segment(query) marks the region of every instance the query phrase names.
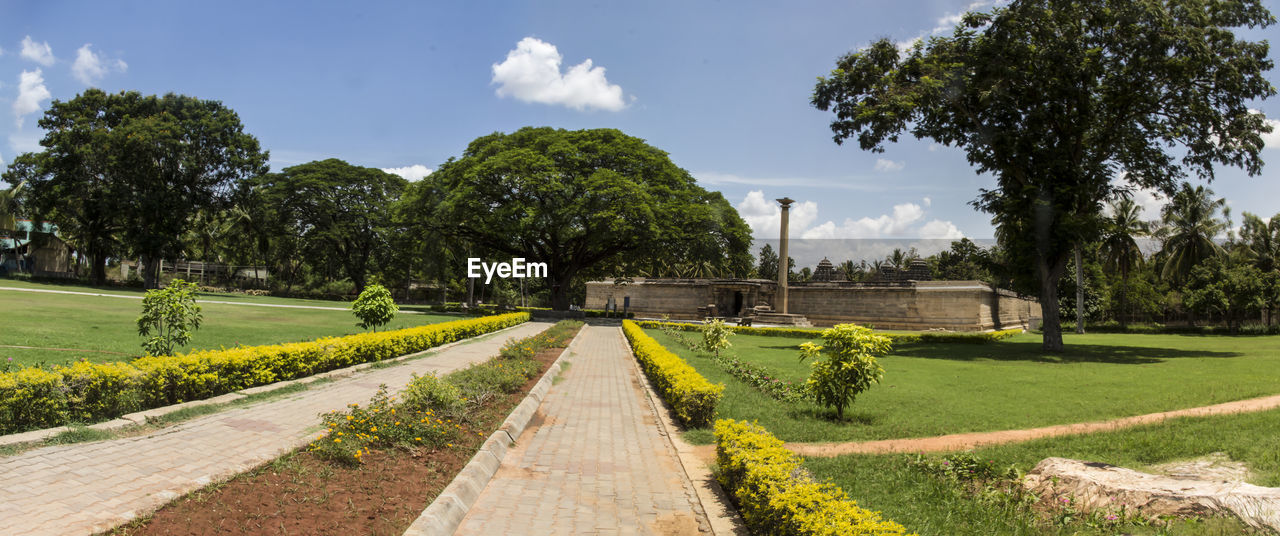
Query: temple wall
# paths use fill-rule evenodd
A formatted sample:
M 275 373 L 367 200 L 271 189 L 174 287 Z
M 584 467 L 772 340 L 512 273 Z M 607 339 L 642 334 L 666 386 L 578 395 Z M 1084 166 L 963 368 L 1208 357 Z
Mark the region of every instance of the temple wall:
M 673 319 L 692 320 L 702 320 L 696 309 L 711 303 L 710 288 L 706 281 L 692 280 L 672 280 L 668 281 L 648 281 L 623 285 L 618 285 L 605 281 L 588 282 L 586 300 L 584 307 L 588 309 L 603 309 L 612 295 L 620 310 L 623 306 L 625 297 L 630 296 L 629 310 L 639 316 L 659 317 L 665 314 Z
M 804 314 L 813 325 L 824 326 L 853 322 L 883 329 L 976 331 L 1025 327 L 1042 316 L 1038 302 L 1006 291 L 993 292 L 986 284 L 976 281 L 922 281 L 899 286 L 806 285 L 789 287 L 788 313 Z M 610 282 L 591 282 L 587 284 L 587 308 L 602 308 L 612 293 L 621 307 L 623 296 L 631 296 L 631 309 L 639 316 L 659 317 L 665 314 L 674 319 L 701 319 L 697 309 L 707 304 L 712 297 L 711 284 L 707 280 L 657 281 L 650 280 L 617 287 Z

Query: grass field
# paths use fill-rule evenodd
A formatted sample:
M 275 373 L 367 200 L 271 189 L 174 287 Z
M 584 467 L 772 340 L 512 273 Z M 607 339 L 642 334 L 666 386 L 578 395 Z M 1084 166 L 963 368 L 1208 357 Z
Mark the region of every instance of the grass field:
M 100 362 L 128 360 L 141 355 L 141 338 L 137 335 L 136 320 L 141 311 L 141 300 L 122 298 L 0 290 L 0 315 L 5 316 L 0 328 L 0 364 L 24 365 L 63 363 L 83 359 Z M 301 341 L 361 332 L 353 315 L 347 311 L 270 307 L 209 303 L 202 303 L 203 321 L 188 350 Z M 401 314 L 385 329 L 398 329 L 460 318 L 447 315 Z M 337 302 L 238 296 L 238 302 L 341 307 L 347 304 Z M 38 287 L 31 284 L 0 280 L 0 286 L 13 286 L 140 296 L 136 293 L 114 289 L 103 291 L 90 288 L 53 285 Z M 223 300 L 224 295 L 201 295 L 200 300 Z M 29 346 L 35 349 L 16 348 L 12 346 Z
M 772 399 L 724 372 L 707 357 L 692 352 L 658 329 L 646 331 L 673 352 L 680 355 L 711 381 L 727 385 L 717 417 L 757 421 L 785 441 L 848 441 L 931 436 L 951 433 L 1013 429 L 1097 420 L 1206 405 L 1278 393 L 1280 389 L 1280 336 L 1138 335 L 1134 334 L 1066 335 L 1067 352 L 1058 356 L 1041 354 L 1039 335 L 1024 334 L 993 344 L 913 344 L 900 346 L 880 361 L 886 370 L 883 381 L 858 397 L 842 422 L 835 422 L 833 412 L 808 404 L 786 404 Z M 801 382 L 808 376 L 809 365 L 798 361 L 800 339 L 792 338 L 733 335 L 731 352 L 745 360 L 763 365 L 786 378 Z M 688 441 L 703 444 L 713 441 L 709 430 L 693 430 L 686 433 Z
M 1017 535 L 1064 534 L 1155 534 L 1156 528 L 1127 526 L 1095 530 L 1078 524 L 1057 524 L 1024 506 L 987 496 L 985 500 L 956 484 L 925 473 L 908 465 L 909 456 L 899 455 L 849 455 L 832 458 L 809 458 L 805 465 L 816 475 L 834 482 L 865 507 L 878 510 L 922 535 L 986 534 Z M 1271 487 L 1280 486 L 1280 451 L 1274 447 L 1280 443 L 1280 410 L 1249 414 L 1175 419 L 1158 424 L 1105 433 L 1051 438 L 975 450 L 974 454 L 982 460 L 993 460 L 998 467 L 1013 466 L 1024 472 L 1046 457 L 1056 456 L 1107 463 L 1144 471 L 1154 464 L 1200 457 L 1215 452 L 1224 452 L 1233 460 L 1244 462 L 1253 473 L 1250 483 Z M 1238 522 L 1220 519 L 1177 522 L 1166 533 L 1184 535 L 1233 535 L 1246 533 Z
M 208 301 L 227 301 L 241 303 L 252 303 L 340 308 L 349 307 L 349 302 L 292 298 L 285 298 L 266 296 L 253 296 L 242 293 L 216 292 L 197 292 L 200 299 Z M 145 291 L 139 288 L 125 287 L 92 287 L 68 283 L 32 282 L 10 279 L 0 279 L 0 288 L 7 287 L 63 291 L 141 297 Z

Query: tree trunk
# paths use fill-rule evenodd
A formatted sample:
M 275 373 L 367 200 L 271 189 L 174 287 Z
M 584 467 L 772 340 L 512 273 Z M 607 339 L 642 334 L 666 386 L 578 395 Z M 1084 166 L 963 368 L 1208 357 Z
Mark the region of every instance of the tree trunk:
M 1037 262 L 1039 264 L 1040 296 L 1043 318 L 1042 330 L 1043 334 L 1042 350 L 1046 352 L 1062 352 L 1064 348 L 1061 330 L 1060 311 L 1057 294 L 1058 284 L 1066 265 L 1066 259 L 1065 255 L 1051 265 L 1049 261 L 1041 255 Z
M 90 277 L 92 286 L 105 286 L 106 282 L 106 255 L 100 252 L 96 252 L 90 255 L 92 265 Z
M 1075 332 L 1078 334 L 1085 334 L 1084 282 L 1083 277 L 1082 254 L 1080 246 L 1076 245 L 1074 253 L 1076 276 L 1076 325 Z
M 160 260 L 154 256 L 145 254 L 141 258 L 143 266 L 144 289 L 159 289 L 160 267 Z
M 552 277 L 551 294 L 552 309 L 560 311 L 569 309 L 570 303 L 570 290 L 573 273 L 564 273 Z

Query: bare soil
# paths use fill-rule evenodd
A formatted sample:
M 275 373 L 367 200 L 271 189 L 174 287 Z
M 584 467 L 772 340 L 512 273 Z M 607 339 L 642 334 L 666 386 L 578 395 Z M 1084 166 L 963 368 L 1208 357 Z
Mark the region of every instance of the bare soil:
M 402 534 L 456 475 L 565 349 L 559 348 L 541 351 L 534 359 L 541 363 L 540 373 L 525 384 L 520 391 L 485 405 L 450 448 L 374 451 L 358 466 L 348 467 L 313 456 L 304 447 L 226 482 L 212 485 L 175 500 L 149 517 L 114 530 L 116 535 L 311 534 Z

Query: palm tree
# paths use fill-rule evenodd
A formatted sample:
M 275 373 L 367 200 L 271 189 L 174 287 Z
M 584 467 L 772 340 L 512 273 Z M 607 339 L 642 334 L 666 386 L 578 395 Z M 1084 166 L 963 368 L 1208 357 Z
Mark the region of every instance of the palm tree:
M 1148 234 L 1150 225 L 1140 219 L 1140 208 L 1130 197 L 1122 197 L 1117 201 L 1110 203 L 1111 213 L 1104 221 L 1104 233 L 1101 249 L 1107 271 L 1120 273 L 1123 285 L 1120 296 L 1120 311 L 1119 320 L 1122 326 L 1127 326 L 1127 293 L 1130 272 L 1133 268 L 1140 267 L 1143 261 L 1142 253 L 1136 242 L 1136 237 Z
M 1240 232 L 1240 252 L 1245 260 L 1261 270 L 1267 277 L 1274 278 L 1277 270 L 1280 270 L 1280 214 L 1273 215 L 1266 223 L 1256 215 L 1245 212 Z M 1277 297 L 1274 292 L 1266 292 L 1265 302 L 1266 324 L 1272 325 L 1277 304 Z
M 919 259 L 919 252 L 913 247 L 906 251 L 896 247 L 891 254 L 886 259 L 886 263 L 890 266 L 898 270 L 906 270 L 913 261 Z
M 1162 218 L 1164 225 L 1158 234 L 1163 241 L 1162 254 L 1165 260 L 1161 270 L 1161 278 L 1180 284 L 1184 281 L 1194 267 L 1206 259 L 1221 254 L 1222 248 L 1213 240 L 1227 229 L 1227 223 L 1218 217 L 1218 213 L 1226 208 L 1225 199 L 1213 199 L 1214 192 L 1203 186 L 1192 187 L 1186 182 L 1163 209 Z
M 11 235 L 13 247 L 16 255 L 18 246 L 16 235 L 16 220 L 20 212 L 21 208 L 18 198 L 19 193 L 26 183 L 25 181 L 21 181 L 17 185 L 5 190 L 0 190 L 0 230 L 7 230 L 15 233 Z

